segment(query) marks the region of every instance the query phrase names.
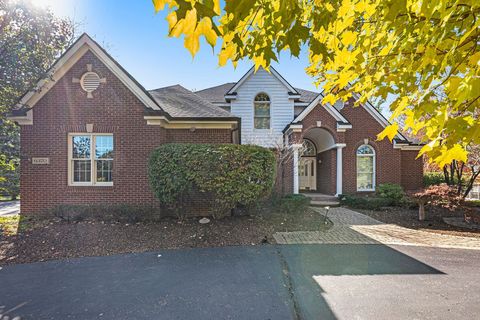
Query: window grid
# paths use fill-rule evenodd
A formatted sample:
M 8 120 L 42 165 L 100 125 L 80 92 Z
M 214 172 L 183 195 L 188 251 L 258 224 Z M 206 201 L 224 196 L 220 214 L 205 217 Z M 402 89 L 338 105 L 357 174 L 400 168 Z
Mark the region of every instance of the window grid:
M 70 164 L 69 181 L 71 185 L 86 186 L 109 186 L 113 185 L 113 160 L 114 157 L 113 134 L 70 134 L 69 139 L 70 151 L 69 149 Z
M 270 99 L 268 95 L 264 93 L 260 93 L 255 97 L 254 102 L 254 129 L 270 129 Z
M 375 191 L 375 153 L 372 147 L 368 145 L 363 145 L 358 148 L 356 153 L 357 157 L 356 164 L 357 162 L 357 191 Z

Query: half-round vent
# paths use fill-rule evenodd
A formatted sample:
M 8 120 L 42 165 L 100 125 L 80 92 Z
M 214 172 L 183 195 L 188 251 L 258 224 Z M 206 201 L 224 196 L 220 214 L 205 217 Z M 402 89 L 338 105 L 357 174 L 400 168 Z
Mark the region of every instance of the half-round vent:
M 99 87 L 100 83 L 100 78 L 97 73 L 89 71 L 83 74 L 80 80 L 80 82 L 82 89 L 88 93 L 90 93 L 94 91 Z

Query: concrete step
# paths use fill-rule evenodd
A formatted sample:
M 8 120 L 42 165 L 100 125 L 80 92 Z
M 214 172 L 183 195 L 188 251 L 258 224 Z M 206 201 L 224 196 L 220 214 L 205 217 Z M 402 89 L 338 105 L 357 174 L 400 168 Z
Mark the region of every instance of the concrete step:
M 332 207 L 336 207 L 340 206 L 340 202 L 338 201 L 317 201 L 313 200 L 310 202 L 310 206 L 317 207 L 325 207 L 327 206 Z
M 334 202 L 338 201 L 338 198 L 332 195 L 321 194 L 317 193 L 305 193 L 302 195 L 304 195 L 312 199 L 312 201 L 323 201 Z

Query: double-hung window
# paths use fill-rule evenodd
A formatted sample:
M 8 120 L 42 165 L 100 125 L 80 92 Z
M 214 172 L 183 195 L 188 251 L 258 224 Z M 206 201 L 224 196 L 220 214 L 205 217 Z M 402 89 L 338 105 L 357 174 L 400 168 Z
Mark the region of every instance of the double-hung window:
M 113 185 L 113 169 L 114 151 L 113 134 L 85 134 L 69 134 L 68 140 L 69 164 L 68 162 L 69 185 L 78 186 L 109 186 Z
M 369 145 L 361 145 L 357 150 L 357 162 L 356 160 L 357 168 L 357 191 L 375 191 L 375 152 L 373 148 Z
M 270 99 L 268 95 L 264 93 L 260 93 L 255 97 L 254 104 L 254 129 L 270 129 Z

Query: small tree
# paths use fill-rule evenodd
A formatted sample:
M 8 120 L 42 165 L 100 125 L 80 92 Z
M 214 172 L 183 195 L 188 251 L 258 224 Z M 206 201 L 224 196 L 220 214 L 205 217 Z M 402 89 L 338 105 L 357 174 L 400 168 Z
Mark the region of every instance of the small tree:
M 412 195 L 417 201 L 419 205 L 419 220 L 421 221 L 425 220 L 425 206 L 429 205 L 446 209 L 450 211 L 453 211 L 460 207 L 463 207 L 464 203 L 463 197 L 459 196 L 455 187 L 450 186 L 446 184 L 441 184 L 439 185 L 434 185 Z

